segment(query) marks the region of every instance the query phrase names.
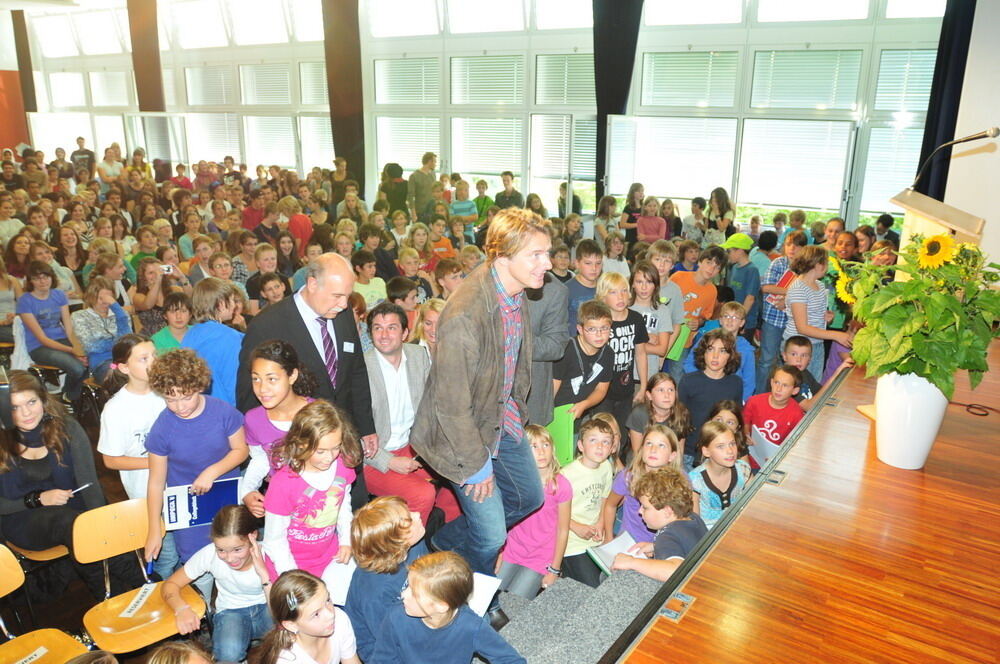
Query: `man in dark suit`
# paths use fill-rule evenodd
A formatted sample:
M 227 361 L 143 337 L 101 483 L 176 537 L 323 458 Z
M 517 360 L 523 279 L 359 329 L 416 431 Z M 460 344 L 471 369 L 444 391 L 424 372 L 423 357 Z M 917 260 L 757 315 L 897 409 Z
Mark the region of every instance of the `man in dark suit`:
M 361 440 L 366 456 L 371 456 L 379 446 L 374 424 L 368 378 L 357 328 L 348 301 L 354 285 L 354 274 L 349 262 L 337 254 L 327 253 L 310 265 L 304 287 L 294 295 L 266 308 L 251 321 L 242 345 L 237 383 L 237 406 L 243 413 L 257 406 L 258 402 L 252 390 L 249 358 L 253 349 L 262 342 L 272 339 L 283 339 L 296 347 L 301 363 L 315 376 L 318 386 L 315 397 L 325 399 L 339 407 L 350 417 Z M 351 492 L 357 507 L 367 501 L 367 492 L 363 490 L 363 474 L 359 472 L 357 488 Z

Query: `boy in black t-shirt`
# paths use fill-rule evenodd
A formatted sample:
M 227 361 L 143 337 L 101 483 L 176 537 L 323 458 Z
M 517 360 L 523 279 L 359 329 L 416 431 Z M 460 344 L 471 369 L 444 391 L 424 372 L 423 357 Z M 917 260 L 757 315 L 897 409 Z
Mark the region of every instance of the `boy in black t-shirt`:
M 648 472 L 635 481 L 632 491 L 640 504 L 640 515 L 648 528 L 656 532 L 653 542 L 635 544 L 628 553 L 618 553 L 612 565 L 613 570 L 633 570 L 661 582 L 666 581 L 700 540 L 707 532 L 706 526 L 698 514 L 693 512 L 693 496 L 687 479 L 680 471 L 668 466 Z M 637 558 L 629 554 L 637 552 L 647 555 L 647 559 Z
M 553 365 L 553 390 L 555 407 L 572 404 L 570 411 L 575 420 L 579 420 L 588 410 L 602 402 L 607 394 L 611 377 L 612 355 L 607 346 L 612 324 L 611 310 L 604 304 L 595 300 L 589 300 L 580 305 L 578 313 L 577 336 L 569 340 L 563 357 Z

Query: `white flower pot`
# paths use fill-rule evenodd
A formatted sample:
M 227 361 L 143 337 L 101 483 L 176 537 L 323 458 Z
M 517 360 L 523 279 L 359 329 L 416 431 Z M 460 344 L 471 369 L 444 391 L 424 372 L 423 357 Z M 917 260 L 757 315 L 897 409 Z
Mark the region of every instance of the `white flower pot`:
M 894 372 L 878 377 L 875 400 L 876 412 L 876 445 L 878 459 L 891 466 L 909 470 L 919 469 L 924 466 L 938 434 L 948 402 L 944 394 L 928 380 L 913 374 L 900 375 Z

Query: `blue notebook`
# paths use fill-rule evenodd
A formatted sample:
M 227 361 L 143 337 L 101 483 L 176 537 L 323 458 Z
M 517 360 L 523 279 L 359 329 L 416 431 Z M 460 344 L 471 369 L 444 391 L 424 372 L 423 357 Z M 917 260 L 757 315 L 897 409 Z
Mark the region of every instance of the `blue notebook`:
M 238 493 L 238 477 L 216 480 L 210 490 L 204 494 L 196 495 L 190 493 L 190 485 L 167 487 L 164 492 L 163 516 L 167 532 L 196 526 L 210 524 L 216 513 L 223 507 L 227 505 L 239 504 Z

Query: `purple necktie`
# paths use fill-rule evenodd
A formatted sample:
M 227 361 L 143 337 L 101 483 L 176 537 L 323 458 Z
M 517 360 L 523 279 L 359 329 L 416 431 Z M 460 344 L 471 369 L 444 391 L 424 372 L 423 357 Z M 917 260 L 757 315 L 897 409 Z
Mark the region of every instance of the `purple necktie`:
M 323 317 L 316 317 L 320 325 L 321 337 L 323 346 L 324 360 L 327 373 L 330 379 L 331 385 L 334 389 L 336 388 L 337 366 L 338 359 L 334 343 L 327 326 L 328 320 Z

